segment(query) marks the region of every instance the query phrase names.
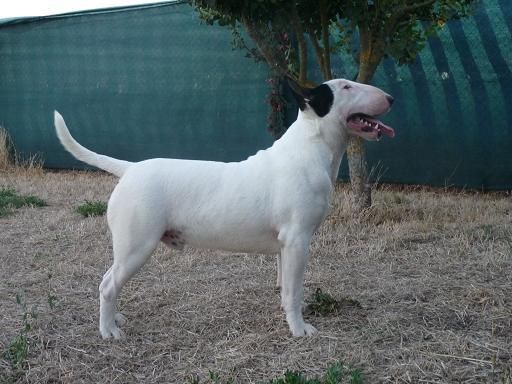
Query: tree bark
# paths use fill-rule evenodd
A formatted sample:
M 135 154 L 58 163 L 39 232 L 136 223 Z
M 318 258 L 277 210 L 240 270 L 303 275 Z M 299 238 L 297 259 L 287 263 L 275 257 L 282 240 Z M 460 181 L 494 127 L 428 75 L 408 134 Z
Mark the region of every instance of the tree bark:
M 298 13 L 296 5 L 292 6 L 292 23 L 296 36 L 298 44 L 299 52 L 299 82 L 302 86 L 306 83 L 307 75 L 307 67 L 308 63 L 307 50 L 307 44 L 305 38 L 304 33 Z
M 321 0 L 319 4 L 320 8 L 320 13 L 321 23 L 323 52 L 324 56 L 323 58 L 324 70 L 324 80 L 326 81 L 332 79 L 331 65 L 330 56 L 331 53 L 329 37 L 329 20 L 327 14 L 328 0 Z
M 261 55 L 265 58 L 265 60 L 273 71 L 282 74 L 286 74 L 288 70 L 286 59 L 282 54 L 269 45 L 267 41 L 269 32 L 268 28 L 265 24 L 257 23 L 248 18 L 242 18 L 242 22 L 248 34 L 254 42 Z
M 372 203 L 372 187 L 369 181 L 368 165 L 366 159 L 366 152 L 363 139 L 356 136 L 350 136 L 347 148 L 347 155 L 353 200 L 353 206 L 359 211 L 370 207 Z M 371 32 L 364 26 L 359 26 L 361 51 L 360 56 L 359 72 L 356 81 L 363 83 L 369 83 L 373 76 L 384 54 L 384 42 L 373 38 Z
M 368 168 L 366 160 L 366 154 L 363 139 L 356 136 L 351 136 L 349 139 L 347 149 L 347 156 L 351 186 L 352 190 L 353 205 L 356 210 L 360 211 L 371 206 L 372 202 L 371 192 L 371 188 L 368 182 Z
M 322 73 L 323 78 L 325 79 L 330 75 L 325 70 L 324 54 L 322 49 L 319 44 L 318 40 L 313 31 L 309 31 L 308 34 L 310 38 L 311 43 L 315 51 L 318 64 L 320 69 Z

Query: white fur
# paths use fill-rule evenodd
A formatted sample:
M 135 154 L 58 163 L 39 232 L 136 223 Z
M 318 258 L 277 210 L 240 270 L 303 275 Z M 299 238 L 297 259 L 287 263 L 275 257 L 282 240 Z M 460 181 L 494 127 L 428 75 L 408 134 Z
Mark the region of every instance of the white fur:
M 303 281 L 312 236 L 322 222 L 328 210 L 331 193 L 345 148 L 348 133 L 345 125 L 348 115 L 355 113 L 374 115 L 385 113 L 389 108 L 388 95 L 377 88 L 340 79 L 327 82 L 334 95 L 334 101 L 329 113 L 320 119 L 307 104 L 305 111 L 299 111 L 298 118 L 285 134 L 269 148 L 258 152 L 244 161 L 231 163 L 170 159 L 152 159 L 135 163 L 113 159 L 85 149 L 72 138 L 61 115 L 55 111 L 55 124 L 58 136 L 64 147 L 78 159 L 121 177 L 111 196 L 108 206 L 108 222 L 113 238 L 113 265 L 105 274 L 100 286 L 100 332 L 103 338 L 120 338 L 122 333 L 119 327 L 126 319 L 116 311 L 116 302 L 123 285 L 141 268 L 161 240 L 173 248 L 181 249 L 185 245 L 201 248 L 243 252 L 278 253 L 278 285 L 282 287 L 280 301 L 293 336 L 310 335 L 317 331 L 313 326 L 305 322 L 302 315 Z

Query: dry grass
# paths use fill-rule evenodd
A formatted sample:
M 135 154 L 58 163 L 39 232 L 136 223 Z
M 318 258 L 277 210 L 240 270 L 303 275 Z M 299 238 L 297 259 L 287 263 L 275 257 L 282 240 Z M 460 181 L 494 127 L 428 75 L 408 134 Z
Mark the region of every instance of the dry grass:
M 42 173 L 44 160 L 39 154 L 31 154 L 27 155 L 17 152 L 14 147 L 10 136 L 8 132 L 5 128 L 0 126 L 0 173 L 15 173 L 19 171 L 25 173 L 29 172 L 34 173 Z
M 10 138 L 8 133 L 6 129 L 0 126 L 0 171 L 6 171 L 12 167 L 12 155 L 11 150 L 12 146 Z
M 512 383 L 512 201 L 508 195 L 381 187 L 374 193 L 374 206 L 362 216 L 353 215 L 346 205 L 347 187 L 339 186 L 334 197 L 333 212 L 315 237 L 306 279 L 307 298 L 320 288 L 343 303 L 335 315 L 309 318 L 320 330 L 319 336 L 298 339 L 290 337 L 274 286 L 275 274 L 274 257 L 191 250 L 175 253 L 161 246 L 143 270 L 123 290 L 120 309 L 128 317 L 127 338 L 121 342 L 103 341 L 98 337 L 98 285 L 111 260 L 111 245 L 105 217 L 82 218 L 74 209 L 86 200 L 106 200 L 117 180 L 103 173 L 49 172 L 0 173 L 0 186 L 13 186 L 19 193 L 39 196 L 50 205 L 43 208 L 23 208 L 0 220 L 0 330 L 0 348 L 4 351 L 29 323 L 27 334 L 28 358 L 16 373 L 7 358 L 0 359 L 0 382 L 57 383 L 184 383 L 196 378 L 207 380 L 210 371 L 218 373 L 221 382 L 233 377 L 237 383 L 265 382 L 289 369 L 303 371 L 309 376 L 319 375 L 330 365 L 338 360 L 362 369 L 364 383 Z M 15 301 L 18 293 L 25 307 Z

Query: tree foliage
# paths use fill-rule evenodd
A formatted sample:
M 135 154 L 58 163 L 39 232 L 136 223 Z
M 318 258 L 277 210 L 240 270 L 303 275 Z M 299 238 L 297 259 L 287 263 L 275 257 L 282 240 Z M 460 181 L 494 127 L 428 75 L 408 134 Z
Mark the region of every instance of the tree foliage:
M 366 61 L 372 56 L 372 61 L 379 61 L 386 56 L 390 56 L 400 64 L 411 62 L 423 47 L 427 38 L 438 29 L 443 27 L 448 20 L 465 16 L 470 12 L 476 0 L 279 0 L 191 0 L 191 4 L 196 8 L 203 20 L 210 24 L 216 23 L 230 28 L 233 32 L 235 47 L 247 50 L 248 55 L 257 60 L 264 60 L 274 69 L 281 72 L 291 72 L 301 83 L 307 83 L 308 72 L 306 40 L 310 41 L 325 81 L 333 76 L 330 64 L 331 55 L 342 49 L 349 49 L 360 63 Z M 292 34 L 296 40 L 298 49 L 293 49 L 283 36 Z M 255 46 L 251 46 L 242 38 L 241 29 L 245 29 Z M 359 46 L 352 46 L 353 34 L 359 35 Z
M 202 19 L 210 24 L 217 23 L 222 26 L 228 26 L 233 32 L 235 47 L 246 49 L 249 55 L 257 60 L 265 60 L 269 65 L 271 69 L 282 74 L 291 73 L 304 85 L 307 81 L 307 57 L 308 53 L 306 38 L 310 40 L 315 49 L 319 63 L 323 62 L 322 71 L 325 77 L 330 77 L 330 28 L 340 17 L 339 11 L 343 8 L 343 0 L 294 1 L 286 0 L 258 0 L 254 1 L 246 0 L 239 1 L 229 0 L 191 0 L 192 5 L 197 9 Z M 283 37 L 291 35 L 297 40 L 297 48 L 293 49 Z M 242 39 L 240 29 L 244 29 L 254 45 L 253 47 Z
M 362 70 L 366 71 L 359 80 L 365 82 L 369 82 L 382 58 L 387 56 L 391 57 L 399 64 L 411 63 L 423 48 L 428 37 L 444 26 L 447 21 L 456 18 L 467 16 L 477 0 L 361 0 L 346 0 L 343 19 L 340 29 L 349 34 L 357 32 L 359 36 L 358 60 Z

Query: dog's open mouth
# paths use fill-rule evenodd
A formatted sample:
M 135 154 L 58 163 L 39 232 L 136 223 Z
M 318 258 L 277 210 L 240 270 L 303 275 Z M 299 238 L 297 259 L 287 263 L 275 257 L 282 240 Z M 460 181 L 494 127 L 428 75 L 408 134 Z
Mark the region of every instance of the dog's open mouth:
M 383 135 L 393 138 L 395 134 L 394 130 L 390 127 L 386 125 L 379 120 L 375 118 L 361 113 L 357 113 L 350 116 L 347 120 L 347 127 L 354 133 L 368 140 L 380 140 Z

